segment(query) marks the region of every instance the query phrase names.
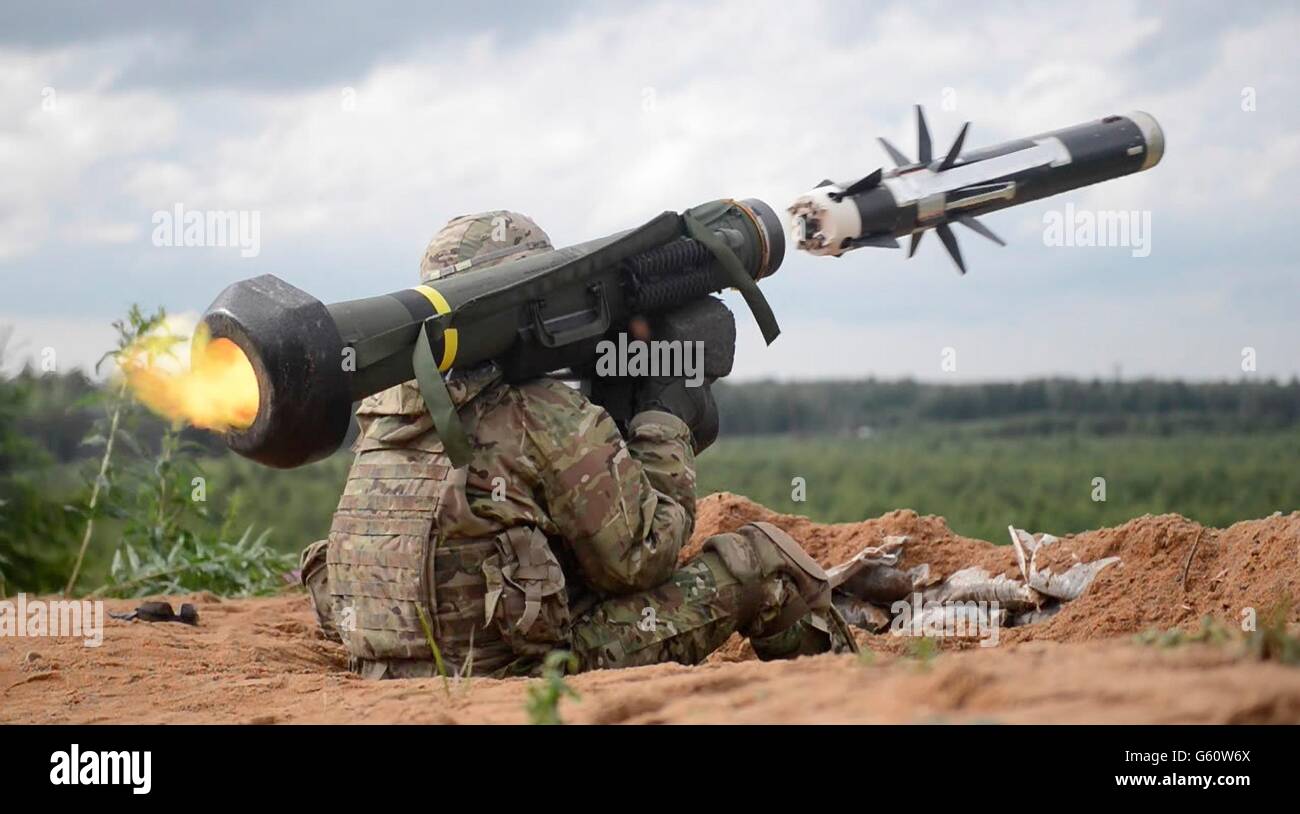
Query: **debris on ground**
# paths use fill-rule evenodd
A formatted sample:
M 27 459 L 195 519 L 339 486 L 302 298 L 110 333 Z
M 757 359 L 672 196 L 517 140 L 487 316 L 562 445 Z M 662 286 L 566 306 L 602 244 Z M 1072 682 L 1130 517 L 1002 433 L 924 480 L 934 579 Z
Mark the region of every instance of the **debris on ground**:
M 167 602 L 156 601 L 144 603 L 130 612 L 122 613 L 109 612 L 108 615 L 112 618 L 123 621 L 164 622 L 176 622 L 194 626 L 198 625 L 198 611 L 192 603 L 185 603 L 181 605 L 180 614 L 176 613 L 171 604 Z
M 979 632 L 993 625 L 1025 626 L 1052 618 L 1063 603 L 1078 599 L 1103 569 L 1121 560 L 1117 555 L 1088 562 L 1076 562 L 1059 574 L 1047 562 L 1040 568 L 1037 554 L 1060 540 L 1052 534 L 1033 534 L 1009 526 L 1020 579 L 1001 573 L 994 574 L 981 565 L 972 565 L 953 572 L 940 581 L 931 577 L 930 563 L 923 562 L 905 571 L 899 567 L 908 539 L 906 535 L 887 535 L 880 545 L 868 545 L 845 562 L 828 569 L 834 603 L 849 624 L 874 634 L 889 628 L 895 633 L 941 629 Z
M 1061 536 L 1029 555 L 1022 571 L 1014 546 L 968 538 L 952 530 L 943 518 L 901 509 L 863 521 L 829 524 L 780 513 L 733 493 L 717 493 L 698 500 L 696 528 L 681 558 L 697 553 L 707 537 L 753 521 L 771 522 L 799 540 L 812 557 L 828 569 L 845 562 L 869 546 L 881 546 L 888 537 L 906 537 L 897 566 L 908 572 L 921 590 L 938 585 L 965 568 L 981 567 L 991 575 L 1025 582 L 1031 559 L 1037 572 L 1063 576 L 1075 565 L 1120 557 L 1096 569 L 1074 600 L 1064 602 L 1049 596 L 1037 610 L 1011 613 L 1003 642 L 1091 640 L 1133 635 L 1151 628 L 1195 628 L 1206 613 L 1238 627 L 1253 610 L 1260 616 L 1289 598 L 1300 601 L 1300 511 L 1243 521 L 1223 529 L 1208 528 L 1176 514 L 1146 515 L 1117 526 Z M 755 658 L 738 637 L 715 657 L 717 662 Z M 867 646 L 890 649 L 889 637 L 867 638 Z M 1300 606 L 1293 607 L 1288 618 L 1291 625 L 1300 624 Z
M 1059 538 L 1049 534 L 1032 535 L 1024 530 L 1009 526 L 1008 528 L 1021 572 L 1029 586 L 1040 593 L 1064 601 L 1071 601 L 1078 598 L 1104 568 L 1121 560 L 1117 555 L 1088 562 L 1076 562 L 1063 573 L 1054 574 L 1050 565 L 1040 569 L 1038 565 L 1038 554 L 1049 546 L 1059 542 Z

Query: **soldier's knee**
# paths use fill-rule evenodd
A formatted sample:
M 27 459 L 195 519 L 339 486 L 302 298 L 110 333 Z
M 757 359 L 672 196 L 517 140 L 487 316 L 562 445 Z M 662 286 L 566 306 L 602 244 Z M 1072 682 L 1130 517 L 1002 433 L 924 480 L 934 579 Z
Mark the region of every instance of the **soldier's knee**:
M 758 638 L 775 635 L 789 629 L 810 612 L 821 613 L 830 608 L 831 587 L 825 571 L 785 532 L 767 523 L 750 523 L 731 533 L 716 535 L 705 541 L 704 550 L 715 553 L 726 568 L 742 586 L 737 628 L 746 635 Z
M 678 556 L 685 534 L 671 533 L 661 527 L 644 540 L 628 544 L 626 540 L 618 540 L 608 537 L 578 553 L 586 582 L 601 593 L 616 596 L 647 590 L 658 586 L 669 580 L 677 567 Z

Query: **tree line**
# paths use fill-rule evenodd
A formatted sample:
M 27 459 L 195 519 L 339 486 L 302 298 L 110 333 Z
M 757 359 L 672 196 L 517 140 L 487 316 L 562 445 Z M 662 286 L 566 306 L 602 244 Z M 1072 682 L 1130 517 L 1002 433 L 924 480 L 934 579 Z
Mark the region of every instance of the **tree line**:
M 1126 381 L 1053 378 L 1006 383 L 938 384 L 909 380 L 884 380 L 718 383 L 713 386 L 727 436 L 764 435 L 865 435 L 917 425 L 961 423 L 994 436 L 1029 436 L 1077 433 L 1092 435 L 1145 434 L 1167 435 L 1185 432 L 1252 433 L 1300 426 L 1300 381 L 1279 382 L 1275 380 L 1201 383 L 1149 379 Z M 43 449 L 53 461 L 66 462 L 87 457 L 82 441 L 100 412 L 96 400 L 101 386 L 79 370 L 58 374 L 39 374 L 27 368 L 0 385 L 24 394 L 21 404 L 10 404 L 8 419 L 12 431 Z M 185 429 L 183 438 L 213 455 L 225 452 L 219 438 L 210 433 Z M 144 417 L 137 435 L 144 444 L 155 448 L 166 429 L 163 421 Z M 0 449 L 0 467 L 6 463 Z
M 1008 383 L 936 384 L 905 380 L 719 383 L 715 390 L 727 435 L 801 434 L 806 435 L 866 434 L 916 424 L 962 423 L 985 427 L 991 435 L 1047 435 L 1064 432 L 1103 435 L 1134 433 L 1167 435 L 1178 432 L 1262 432 L 1292 427 L 1300 423 L 1300 381 L 1279 382 L 1275 380 L 1201 383 L 1148 379 L 1128 381 L 1051 378 Z

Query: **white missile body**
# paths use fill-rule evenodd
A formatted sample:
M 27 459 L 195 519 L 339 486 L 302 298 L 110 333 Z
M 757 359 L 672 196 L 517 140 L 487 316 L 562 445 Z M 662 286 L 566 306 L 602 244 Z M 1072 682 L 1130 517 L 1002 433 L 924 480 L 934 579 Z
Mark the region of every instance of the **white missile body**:
M 961 154 L 969 122 L 962 129 L 946 155 L 937 161 L 931 156 L 930 139 L 923 114 L 917 106 L 920 160 L 913 162 L 885 140 L 879 140 L 898 166 L 890 170 L 878 170 L 855 182 L 844 184 L 825 181 L 790 205 L 792 239 L 799 248 L 813 254 L 836 256 L 866 246 L 898 248 L 897 238 L 911 234 L 910 258 L 926 230 L 935 228 L 961 273 L 966 269 L 949 223 L 956 221 L 1002 245 L 1006 245 L 975 216 L 1150 168 L 1160 161 L 1164 150 L 1164 135 L 1153 117 L 1137 111 Z

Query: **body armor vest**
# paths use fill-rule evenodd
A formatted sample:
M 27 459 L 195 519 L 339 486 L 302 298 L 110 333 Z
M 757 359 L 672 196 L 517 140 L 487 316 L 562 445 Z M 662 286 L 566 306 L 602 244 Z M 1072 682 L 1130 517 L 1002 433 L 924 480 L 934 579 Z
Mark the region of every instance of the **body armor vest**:
M 339 631 L 357 669 L 368 673 L 377 662 L 395 675 L 432 675 L 439 656 L 449 674 L 461 670 L 473 652 L 472 674 L 497 672 L 517 656 L 496 626 L 485 620 L 485 562 L 500 552 L 499 541 L 507 532 L 500 524 L 473 514 L 466 495 L 466 469 L 453 469 L 427 417 L 404 412 L 411 395 L 399 387 L 380 395 L 399 402 L 384 411 L 382 401 L 374 413 L 398 422 L 396 433 L 365 432 L 356 445 L 357 454 L 332 522 L 327 553 L 328 584 Z M 474 410 L 460 410 L 468 430 L 473 432 Z

